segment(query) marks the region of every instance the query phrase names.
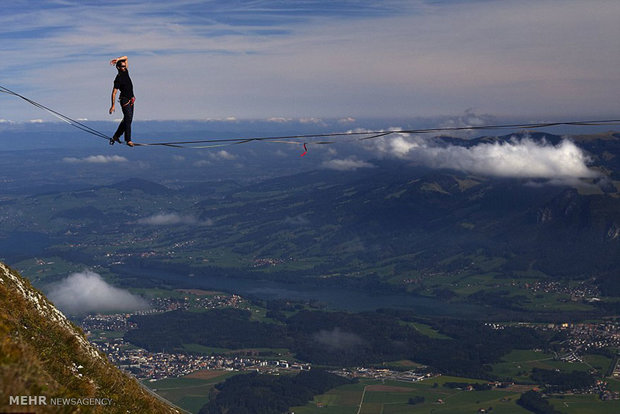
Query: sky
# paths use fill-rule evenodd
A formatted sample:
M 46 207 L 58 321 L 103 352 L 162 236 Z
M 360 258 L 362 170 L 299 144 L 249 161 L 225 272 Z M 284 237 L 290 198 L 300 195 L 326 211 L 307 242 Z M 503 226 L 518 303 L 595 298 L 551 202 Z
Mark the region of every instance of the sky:
M 324 0 L 178 0 L 119 1 L 19 0 L 5 3 L 0 18 L 0 84 L 76 119 L 115 120 L 121 115 L 108 113 L 115 68 L 108 64 L 112 58 L 127 54 L 137 100 L 135 118 L 142 120 L 166 120 L 260 119 L 278 122 L 319 118 L 342 119 L 452 116 L 472 112 L 494 116 L 553 120 L 617 118 L 620 108 L 620 2 L 613 0 Z M 12 96 L 0 94 L 0 123 L 56 119 Z

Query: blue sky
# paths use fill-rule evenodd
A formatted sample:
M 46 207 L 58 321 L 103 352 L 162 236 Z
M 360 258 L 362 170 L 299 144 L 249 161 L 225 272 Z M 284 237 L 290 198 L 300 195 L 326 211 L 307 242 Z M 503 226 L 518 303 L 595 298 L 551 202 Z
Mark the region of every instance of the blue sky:
M 469 111 L 497 116 L 543 119 L 603 118 L 620 114 L 620 2 L 596 0 L 441 1 L 425 0 L 345 1 L 277 0 L 83 1 L 61 0 L 53 1 L 16 1 L 4 3 L 0 23 L 0 84 L 75 118 L 94 120 L 112 120 L 120 115 L 108 115 L 114 70 L 108 63 L 113 56 L 128 55 L 137 98 L 136 119 L 252 119 L 359 118 L 454 116 Z M 0 122 L 54 119 L 14 97 L 0 95 Z

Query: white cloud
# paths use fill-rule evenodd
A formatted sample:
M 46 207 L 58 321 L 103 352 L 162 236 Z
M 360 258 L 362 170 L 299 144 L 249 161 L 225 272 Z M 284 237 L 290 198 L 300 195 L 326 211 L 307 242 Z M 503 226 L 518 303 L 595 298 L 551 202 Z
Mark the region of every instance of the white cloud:
M 323 168 L 336 170 L 343 171 L 353 171 L 362 168 L 371 168 L 375 166 L 368 162 L 358 159 L 354 157 L 350 157 L 345 159 L 333 159 L 322 163 Z
M 355 118 L 351 117 L 346 117 L 338 120 L 338 123 L 343 124 L 353 123 L 357 120 Z
M 209 154 L 209 157 L 213 159 L 220 160 L 234 160 L 238 157 L 237 156 L 229 152 L 224 150 L 222 150 Z
M 575 143 L 566 139 L 555 145 L 545 142 L 537 142 L 526 137 L 521 139 L 514 138 L 505 142 L 480 143 L 471 147 L 435 144 L 431 139 L 420 137 L 412 137 L 401 133 L 397 137 L 378 140 L 375 144 L 375 148 L 387 155 L 409 160 L 433 168 L 442 168 L 458 170 L 481 175 L 502 177 L 539 178 L 549 179 L 590 178 L 600 175 L 588 167 L 589 158 Z
M 109 156 L 103 155 L 94 155 L 83 158 L 67 157 L 63 158 L 63 162 L 70 163 L 85 163 L 102 164 L 120 162 L 126 162 L 129 160 L 124 157 L 116 155 Z
M 143 224 L 156 226 L 169 225 L 204 225 L 208 226 L 213 224 L 213 221 L 210 219 L 204 221 L 200 220 L 194 216 L 190 215 L 182 215 L 175 213 L 160 213 L 144 218 L 140 219 L 137 221 L 139 224 Z
M 204 121 L 211 122 L 237 122 L 238 120 L 236 117 L 232 116 L 224 116 L 226 117 L 211 118 L 213 117 L 204 118 Z
M 271 117 L 267 119 L 268 122 L 279 123 L 287 123 L 293 121 L 293 119 L 292 118 L 278 117 Z
M 80 314 L 93 312 L 121 311 L 126 312 L 144 309 L 148 309 L 148 303 L 140 297 L 132 294 L 126 290 L 120 289 L 109 284 L 98 274 L 89 270 L 85 270 L 84 272 L 72 274 L 50 289 L 48 296 L 62 311 L 71 314 Z

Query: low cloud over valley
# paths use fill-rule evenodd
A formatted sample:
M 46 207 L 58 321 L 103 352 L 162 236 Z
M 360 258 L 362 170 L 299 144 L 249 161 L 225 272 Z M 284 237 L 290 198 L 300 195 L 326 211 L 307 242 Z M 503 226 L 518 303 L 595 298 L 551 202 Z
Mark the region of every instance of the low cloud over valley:
M 122 289 L 113 286 L 108 283 L 98 274 L 89 270 L 72 274 L 50 289 L 48 296 L 63 312 L 70 314 L 82 314 L 92 312 L 98 312 L 117 311 L 128 312 L 149 308 L 148 303 L 142 298 Z

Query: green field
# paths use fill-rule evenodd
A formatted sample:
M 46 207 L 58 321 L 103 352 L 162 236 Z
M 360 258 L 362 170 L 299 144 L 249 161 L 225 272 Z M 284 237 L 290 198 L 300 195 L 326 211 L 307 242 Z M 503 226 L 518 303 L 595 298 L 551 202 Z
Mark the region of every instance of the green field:
M 599 355 L 585 355 L 583 359 L 584 359 L 584 363 L 599 371 L 602 375 L 606 375 L 607 371 L 609 370 L 610 366 L 613 362 L 613 359 L 605 356 Z
M 613 378 L 609 378 L 605 380 L 608 382 L 608 389 L 612 391 L 620 391 L 620 379 Z
M 481 409 L 492 409 L 491 413 L 508 414 L 526 414 L 531 413 L 515 403 L 523 390 L 495 389 L 487 391 L 470 391 L 446 388 L 441 385 L 447 382 L 474 382 L 466 378 L 446 377 L 439 377 L 415 383 L 388 381 L 363 380 L 356 384 L 339 387 L 324 394 L 315 397 L 313 401 L 302 407 L 295 407 L 290 410 L 296 414 L 418 414 L 452 414 L 477 413 Z M 575 396 L 556 397 L 549 399 L 555 408 L 566 414 L 608 414 L 620 412 L 620 401 L 602 401 L 595 395 L 581 395 Z M 425 402 L 415 405 L 408 404 L 409 398 L 420 396 L 425 398 Z M 435 382 L 439 385 L 434 387 Z
M 90 267 L 85 264 L 71 262 L 56 256 L 51 257 L 31 258 L 16 263 L 11 266 L 19 270 L 21 274 L 25 275 L 34 284 L 42 283 L 42 284 L 55 282 L 68 276 L 69 274 L 81 272 Z M 97 270 L 102 274 L 105 272 Z
M 436 330 L 434 329 L 430 326 L 422 323 L 416 322 L 409 322 L 408 325 L 412 326 L 420 333 L 432 338 L 443 339 L 449 339 L 449 337 L 440 333 Z
M 231 376 L 236 375 L 235 373 L 220 371 L 207 371 L 207 375 L 204 375 L 204 378 L 200 378 L 200 374 L 196 374 L 179 378 L 172 378 L 153 381 L 143 381 L 143 384 L 167 400 L 180 407 L 192 413 L 198 412 L 203 405 L 207 403 L 209 394 L 213 386 Z M 198 378 L 189 378 L 194 376 Z
M 443 387 L 441 383 L 453 381 L 462 382 L 469 382 L 468 378 L 440 377 L 416 383 L 410 383 L 391 381 L 362 380 L 357 384 L 339 387 L 315 398 L 312 402 L 302 407 L 296 407 L 290 410 L 298 414 L 324 413 L 335 414 L 405 414 L 428 413 L 476 413 L 480 408 L 487 409 L 492 406 L 494 413 L 511 414 L 524 414 L 529 412 L 516 405 L 515 401 L 519 398 L 520 392 L 502 390 L 480 391 L 467 391 Z M 420 395 L 426 399 L 423 403 L 415 405 L 408 404 L 409 399 Z M 438 386 L 434 387 L 435 382 Z
M 620 412 L 620 400 L 610 401 L 602 401 L 595 395 L 582 395 L 578 396 L 563 396 L 559 398 L 551 398 L 549 401 L 555 408 L 563 413 L 570 414 L 616 414 Z
M 358 410 L 361 397 L 365 386 L 369 382 L 362 381 L 361 383 L 342 386 L 331 390 L 324 394 L 315 397 L 313 401 L 302 407 L 294 407 L 289 410 L 297 414 L 322 413 L 331 414 L 355 414 Z
M 572 363 L 554 359 L 554 354 L 530 350 L 514 350 L 503 357 L 503 361 L 492 365 L 493 369 L 493 373 L 501 378 L 512 378 L 517 381 L 524 382 L 531 382 L 529 375 L 533 368 L 538 368 L 550 370 L 558 369 L 565 372 L 569 372 L 574 370 L 581 371 L 588 371 L 593 367 L 598 369 L 605 368 L 600 372 L 605 373 L 606 369 L 611 362 L 609 358 L 597 355 L 590 355 L 585 357 L 583 363 L 578 362 Z

